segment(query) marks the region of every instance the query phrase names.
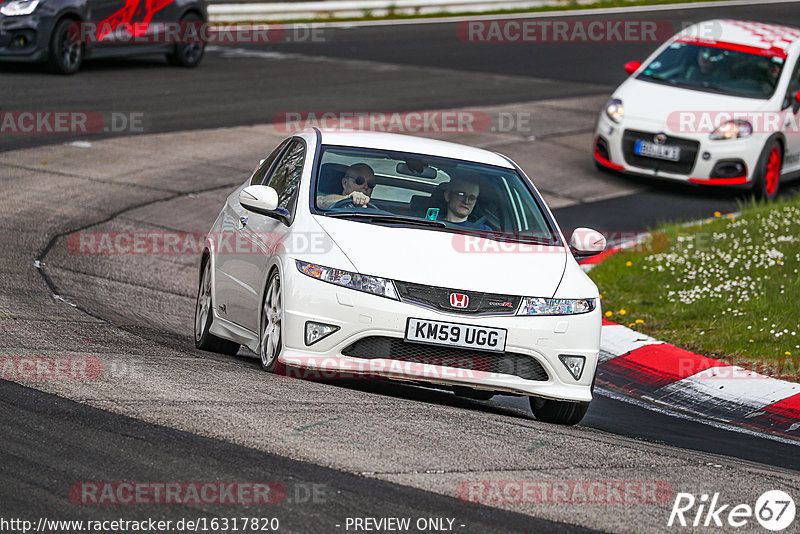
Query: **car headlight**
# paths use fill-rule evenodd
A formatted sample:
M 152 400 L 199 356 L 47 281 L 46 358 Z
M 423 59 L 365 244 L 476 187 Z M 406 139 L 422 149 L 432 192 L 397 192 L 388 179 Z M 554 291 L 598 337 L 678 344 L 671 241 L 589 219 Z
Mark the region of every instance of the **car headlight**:
M 592 298 L 588 299 L 559 299 L 535 297 L 524 297 L 517 315 L 567 315 L 588 313 L 594 310 L 596 305 L 596 300 Z
M 318 265 L 296 260 L 296 265 L 299 271 L 306 275 L 329 283 L 363 292 L 381 296 L 395 300 L 399 300 L 394 284 L 391 280 L 373 276 L 364 275 L 343 270 Z
M 717 127 L 710 135 L 710 139 L 714 140 L 718 140 L 749 137 L 753 132 L 753 127 L 748 121 L 736 119 L 738 120 L 729 120 Z
M 605 113 L 610 119 L 616 123 L 620 123 L 624 115 L 624 110 L 622 102 L 620 99 L 611 99 L 607 104 L 605 108 Z
M 0 13 L 7 16 L 15 16 L 28 15 L 34 12 L 38 5 L 40 0 L 14 0 L 0 6 Z

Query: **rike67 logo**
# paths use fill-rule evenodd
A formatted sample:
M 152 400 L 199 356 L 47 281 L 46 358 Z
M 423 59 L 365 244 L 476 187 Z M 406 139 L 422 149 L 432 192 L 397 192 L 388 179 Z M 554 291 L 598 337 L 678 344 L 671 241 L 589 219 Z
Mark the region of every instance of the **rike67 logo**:
M 712 495 L 703 494 L 698 497 L 689 493 L 677 492 L 667 524 L 668 527 L 723 527 L 726 531 L 747 526 L 754 517 L 762 527 L 771 531 L 783 531 L 794 523 L 796 512 L 795 503 L 791 496 L 780 490 L 771 490 L 761 494 L 752 507 L 748 504 L 728 504 L 721 500 L 719 492 Z

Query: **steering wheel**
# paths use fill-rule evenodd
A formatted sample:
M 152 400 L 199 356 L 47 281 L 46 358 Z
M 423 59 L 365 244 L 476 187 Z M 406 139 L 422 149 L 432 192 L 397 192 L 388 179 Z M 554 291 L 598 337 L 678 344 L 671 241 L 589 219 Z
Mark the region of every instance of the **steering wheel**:
M 351 198 L 345 198 L 331 205 L 329 209 L 340 209 L 344 208 L 359 209 L 364 209 L 364 206 L 355 204 Z M 366 208 L 379 211 L 383 211 L 377 206 L 371 202 L 366 203 Z

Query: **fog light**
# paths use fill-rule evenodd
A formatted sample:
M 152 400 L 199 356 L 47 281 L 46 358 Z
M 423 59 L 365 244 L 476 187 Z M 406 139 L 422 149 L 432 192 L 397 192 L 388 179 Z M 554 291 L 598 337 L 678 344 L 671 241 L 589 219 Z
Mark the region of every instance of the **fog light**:
M 559 358 L 568 370 L 574 377 L 576 380 L 580 380 L 585 363 L 585 357 L 581 356 L 565 355 L 559 355 Z
M 327 337 L 340 329 L 339 326 L 332 325 L 307 321 L 305 324 L 305 344 L 309 346 Z

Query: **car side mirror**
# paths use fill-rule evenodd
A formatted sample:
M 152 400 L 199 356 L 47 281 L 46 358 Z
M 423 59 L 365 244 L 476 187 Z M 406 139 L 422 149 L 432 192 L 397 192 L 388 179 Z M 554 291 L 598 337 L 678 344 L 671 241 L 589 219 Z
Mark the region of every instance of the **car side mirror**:
M 239 202 L 247 210 L 262 214 L 269 215 L 276 210 L 278 203 L 278 196 L 276 190 L 270 186 L 258 185 L 250 185 L 241 190 L 239 196 Z
M 630 75 L 631 75 L 637 71 L 640 67 L 641 66 L 641 62 L 635 61 L 628 61 L 624 66 L 625 71 Z
M 595 230 L 581 227 L 574 230 L 570 238 L 569 245 L 573 255 L 583 258 L 595 255 L 604 251 L 607 244 L 605 236 L 601 233 Z

